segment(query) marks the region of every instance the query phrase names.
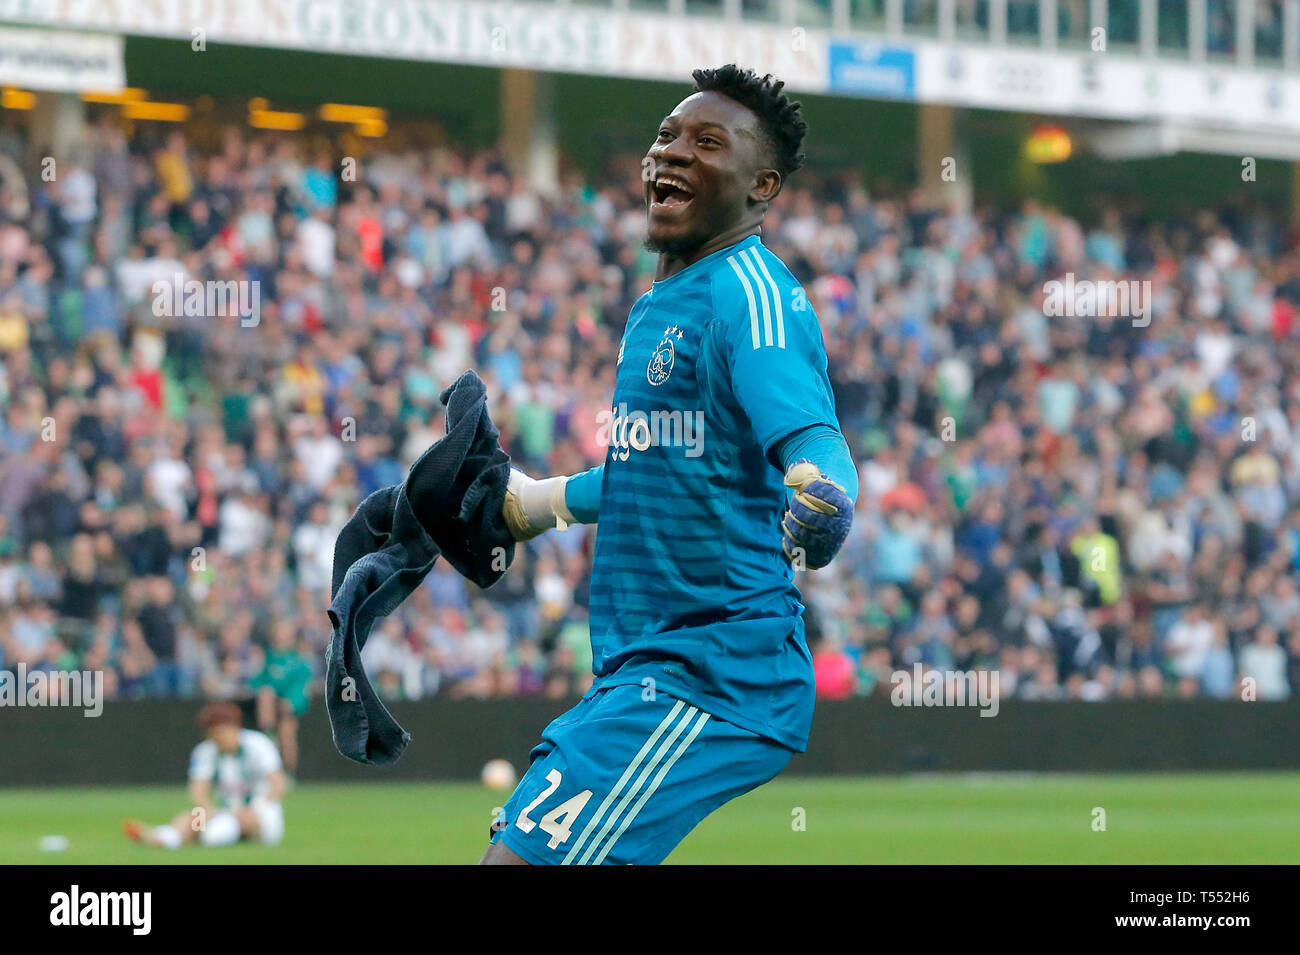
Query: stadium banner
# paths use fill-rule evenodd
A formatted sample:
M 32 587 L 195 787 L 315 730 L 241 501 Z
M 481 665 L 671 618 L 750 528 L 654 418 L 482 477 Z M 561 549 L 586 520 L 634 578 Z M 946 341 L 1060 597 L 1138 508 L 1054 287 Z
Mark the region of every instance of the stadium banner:
M 1113 54 L 1050 52 L 981 47 L 918 41 L 916 98 L 922 101 L 996 109 L 1121 120 L 1183 122 L 1237 129 L 1300 132 L 1300 76 L 1173 63 L 1155 63 Z
M 916 53 L 911 47 L 868 42 L 831 39 L 828 51 L 828 89 L 829 93 L 875 98 L 910 100 L 916 98 Z
M 664 15 L 576 6 L 465 0 L 200 0 L 189 3 L 143 0 L 120 4 L 91 0 L 0 0 L 0 22 L 162 37 L 345 54 L 677 81 L 702 63 L 737 62 L 756 65 L 785 79 L 792 90 L 1120 120 L 1157 120 L 1286 133 L 1300 132 L 1300 75 L 1137 59 L 1120 54 L 1020 49 L 918 39 L 900 43 L 875 35 L 838 36 L 804 27 L 691 18 L 688 25 Z
M 530 3 L 405 0 L 211 0 L 184 4 L 160 0 L 141 0 L 120 4 L 91 0 L 0 0 L 0 20 L 182 39 L 188 41 L 221 42 L 345 54 L 680 81 L 694 68 L 731 61 L 757 65 L 781 77 L 791 89 L 807 92 L 825 91 L 827 36 L 823 31 L 693 18 L 688 29 L 669 16 L 572 6 L 558 7 Z
M 0 27 L 0 84 L 30 89 L 62 92 L 117 91 L 125 87 L 124 45 L 122 36 L 24 28 Z

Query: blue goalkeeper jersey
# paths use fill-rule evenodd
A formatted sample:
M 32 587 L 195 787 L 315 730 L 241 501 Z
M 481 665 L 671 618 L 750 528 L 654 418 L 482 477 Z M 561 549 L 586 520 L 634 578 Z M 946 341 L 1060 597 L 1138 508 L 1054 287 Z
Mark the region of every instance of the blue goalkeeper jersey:
M 820 423 L 838 430 L 820 325 L 802 289 L 783 263 L 755 236 L 706 257 L 654 286 L 634 304 L 620 348 L 612 408 L 601 423 L 610 440 L 602 482 L 591 584 L 590 619 L 596 689 L 632 683 L 662 691 L 799 752 L 806 747 L 814 700 L 813 670 L 801 616 L 803 608 L 790 563 L 783 553 L 779 524 L 788 500 L 777 445 L 791 434 Z

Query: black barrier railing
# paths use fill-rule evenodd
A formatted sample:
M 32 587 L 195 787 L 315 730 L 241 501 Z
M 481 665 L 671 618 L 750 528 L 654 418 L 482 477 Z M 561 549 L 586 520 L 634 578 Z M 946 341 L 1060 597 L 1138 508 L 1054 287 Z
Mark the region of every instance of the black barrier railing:
M 995 717 L 983 717 L 976 707 L 893 707 L 886 698 L 819 703 L 808 753 L 792 762 L 789 772 L 803 774 L 881 774 L 913 772 L 1111 772 L 1300 769 L 1300 703 L 1176 701 L 1042 702 L 1003 701 Z M 178 784 L 184 779 L 189 753 L 199 738 L 194 719 L 199 704 L 182 700 L 106 704 L 100 717 L 88 718 L 74 708 L 0 708 L 0 786 L 135 784 Z M 395 705 L 392 711 L 413 736 L 412 743 L 398 764 L 382 771 L 348 762 L 334 750 L 324 709 L 317 703 L 300 723 L 300 780 L 475 779 L 488 759 L 502 757 L 522 768 L 545 725 L 568 705 L 564 701 L 523 699 L 460 701 L 436 699 Z

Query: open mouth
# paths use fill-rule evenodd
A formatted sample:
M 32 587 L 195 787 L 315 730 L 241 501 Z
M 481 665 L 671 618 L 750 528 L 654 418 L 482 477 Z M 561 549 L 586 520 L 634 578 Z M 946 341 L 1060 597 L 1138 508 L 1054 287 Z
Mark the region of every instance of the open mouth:
M 668 210 L 682 207 L 690 203 L 694 198 L 694 192 L 686 183 L 679 179 L 669 176 L 655 178 L 652 188 L 652 209 Z

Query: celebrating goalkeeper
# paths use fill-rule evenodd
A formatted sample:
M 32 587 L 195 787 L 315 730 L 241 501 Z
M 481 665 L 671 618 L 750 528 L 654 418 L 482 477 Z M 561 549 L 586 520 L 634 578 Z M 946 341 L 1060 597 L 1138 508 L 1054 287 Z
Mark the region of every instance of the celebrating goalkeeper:
M 654 286 L 633 305 L 619 352 L 609 453 L 604 464 L 578 475 L 534 480 L 514 471 L 504 511 L 511 530 L 522 541 L 561 525 L 598 522 L 589 601 L 595 683 L 580 703 L 546 727 L 528 771 L 509 801 L 482 861 L 500 864 L 658 863 L 713 809 L 775 777 L 807 744 L 815 687 L 794 571 L 829 564 L 849 532 L 857 489 L 855 468 L 837 424 L 818 319 L 789 269 L 761 243 L 762 218 L 788 177 L 800 167 L 806 124 L 778 81 L 730 66 L 694 71 L 695 91 L 663 120 L 643 165 L 648 216 L 647 247 L 659 254 Z

